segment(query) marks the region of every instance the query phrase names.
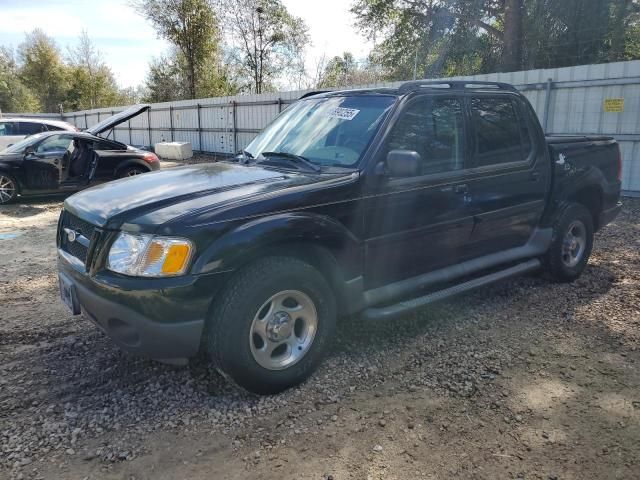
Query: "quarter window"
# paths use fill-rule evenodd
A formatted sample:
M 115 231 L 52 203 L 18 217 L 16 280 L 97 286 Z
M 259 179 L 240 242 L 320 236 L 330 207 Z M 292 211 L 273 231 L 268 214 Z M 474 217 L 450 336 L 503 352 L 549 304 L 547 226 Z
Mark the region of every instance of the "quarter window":
M 405 111 L 392 130 L 388 147 L 388 151 L 395 150 L 408 150 L 417 152 L 421 156 L 422 162 L 421 175 L 436 174 L 464 169 L 464 143 L 463 112 L 461 103 L 458 99 L 426 97 L 413 102 Z
M 45 128 L 49 131 L 62 131 L 66 129 L 53 125 L 49 124 L 45 124 L 44 123 L 43 128 Z
M 476 140 L 476 157 L 478 166 L 493 165 L 526 160 L 532 148 L 528 130 L 517 114 L 515 105 L 510 98 L 472 98 L 471 103 L 471 112 L 474 125 Z

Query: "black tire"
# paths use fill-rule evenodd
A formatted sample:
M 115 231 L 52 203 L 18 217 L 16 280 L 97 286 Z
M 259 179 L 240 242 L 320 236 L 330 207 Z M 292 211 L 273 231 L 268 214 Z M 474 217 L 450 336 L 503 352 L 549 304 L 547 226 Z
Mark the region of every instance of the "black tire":
M 14 177 L 10 175 L 0 171 L 0 205 L 8 204 L 12 202 L 17 198 L 19 191 L 19 187 L 18 183 Z
M 135 165 L 133 166 L 126 167 L 119 171 L 116 178 L 126 178 L 132 176 L 136 176 L 150 171 L 144 167 Z
M 551 246 L 544 258 L 545 271 L 550 278 L 559 282 L 571 282 L 577 279 L 583 272 L 588 262 L 593 245 L 594 228 L 592 214 L 584 205 L 577 203 L 570 203 L 562 206 L 560 211 L 553 225 L 553 234 Z M 581 231 L 584 237 L 584 244 L 579 251 L 570 247 L 573 241 L 568 241 L 570 230 L 574 233 Z M 573 238 L 577 237 L 572 234 Z
M 275 394 L 300 383 L 309 377 L 320 364 L 335 330 L 336 318 L 336 305 L 333 293 L 325 278 L 312 266 L 295 258 L 273 256 L 261 259 L 239 271 L 219 297 L 211 312 L 205 335 L 206 348 L 214 365 L 221 374 L 245 390 L 258 394 Z M 252 328 L 266 305 L 273 297 L 290 291 L 301 293 L 312 301 L 317 320 L 314 329 L 314 334 L 302 353 L 296 352 L 300 357 L 294 364 L 278 370 L 266 368 L 260 364 L 252 351 L 261 346 Z M 298 318 L 290 321 L 291 325 L 297 325 Z M 294 334 L 294 327 L 290 327 L 289 337 Z M 270 319 L 276 315 L 264 315 Z M 267 326 L 271 321 L 265 320 Z M 293 353 L 288 358 L 293 358 Z

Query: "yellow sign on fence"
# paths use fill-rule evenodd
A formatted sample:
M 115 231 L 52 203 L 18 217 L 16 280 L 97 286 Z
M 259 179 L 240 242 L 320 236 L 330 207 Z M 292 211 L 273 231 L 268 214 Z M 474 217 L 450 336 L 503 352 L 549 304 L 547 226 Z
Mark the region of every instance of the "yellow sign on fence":
M 619 113 L 624 112 L 624 98 L 606 98 L 604 101 L 604 111 L 610 113 Z

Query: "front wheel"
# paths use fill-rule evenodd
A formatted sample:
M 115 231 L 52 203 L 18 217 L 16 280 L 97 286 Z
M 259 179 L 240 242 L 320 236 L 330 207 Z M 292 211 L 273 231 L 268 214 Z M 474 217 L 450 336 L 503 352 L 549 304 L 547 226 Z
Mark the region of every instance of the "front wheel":
M 0 205 L 9 203 L 13 201 L 17 197 L 18 193 L 18 185 L 15 179 L 11 176 L 7 174 L 0 172 Z
M 336 309 L 334 296 L 325 278 L 312 266 L 297 259 L 285 257 L 270 257 L 255 262 L 238 273 L 220 296 L 207 325 L 206 348 L 216 367 L 222 374 L 246 390 L 259 394 L 271 394 L 280 392 L 305 380 L 320 364 L 335 329 Z
M 552 243 L 545 258 L 545 270 L 554 280 L 562 282 L 570 282 L 578 278 L 582 273 L 586 266 L 593 247 L 593 238 L 594 232 L 592 215 L 586 207 L 577 203 L 572 203 L 564 206 L 554 223 Z

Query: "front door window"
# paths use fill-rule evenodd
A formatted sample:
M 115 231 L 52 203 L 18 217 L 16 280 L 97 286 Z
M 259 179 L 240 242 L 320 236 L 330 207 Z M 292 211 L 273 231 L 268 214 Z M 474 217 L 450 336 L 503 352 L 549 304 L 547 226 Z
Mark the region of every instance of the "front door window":
M 69 136 L 61 135 L 52 135 L 40 143 L 36 148 L 36 153 L 41 154 L 56 152 L 61 152 L 63 153 L 69 149 L 71 145 L 72 141 Z
M 453 98 L 440 98 L 426 97 L 417 100 L 407 107 L 403 115 L 393 128 L 388 145 L 388 150 L 408 150 L 417 152 L 421 156 L 422 165 L 418 175 L 429 175 L 460 170 L 464 169 L 464 149 L 463 110 L 460 100 Z

